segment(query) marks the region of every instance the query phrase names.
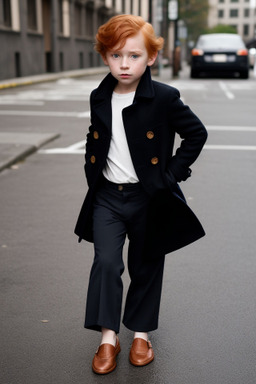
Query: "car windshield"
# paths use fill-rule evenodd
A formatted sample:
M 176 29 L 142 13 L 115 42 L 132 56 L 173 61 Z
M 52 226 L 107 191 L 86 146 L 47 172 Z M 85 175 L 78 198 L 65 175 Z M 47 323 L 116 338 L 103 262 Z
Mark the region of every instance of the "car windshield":
M 245 46 L 242 40 L 239 35 L 225 34 L 226 35 L 220 34 L 214 34 L 210 35 L 201 35 L 198 41 L 197 46 L 198 49 L 207 50 L 230 50 L 234 49 L 236 50 L 245 48 Z

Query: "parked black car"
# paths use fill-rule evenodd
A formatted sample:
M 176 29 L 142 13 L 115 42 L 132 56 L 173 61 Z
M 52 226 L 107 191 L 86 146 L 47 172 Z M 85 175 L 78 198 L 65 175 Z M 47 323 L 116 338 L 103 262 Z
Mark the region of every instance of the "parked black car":
M 243 41 L 239 35 L 235 34 L 230 34 L 219 33 L 215 34 L 206 34 L 200 36 L 195 47 L 192 51 L 191 64 L 191 78 L 198 78 L 203 73 L 216 73 L 235 74 L 239 73 L 241 78 L 247 79 L 249 75 L 249 68 L 248 51 Z

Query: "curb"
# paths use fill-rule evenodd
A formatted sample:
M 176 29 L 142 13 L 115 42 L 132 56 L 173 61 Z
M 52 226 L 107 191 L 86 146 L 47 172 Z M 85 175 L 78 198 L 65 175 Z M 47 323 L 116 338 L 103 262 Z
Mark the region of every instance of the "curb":
M 46 82 L 55 81 L 62 78 L 74 78 L 94 75 L 108 73 L 109 71 L 108 67 L 97 67 L 91 68 L 86 69 L 69 71 L 54 73 L 41 74 L 39 75 L 10 79 L 0 81 L 0 90 L 17 87 L 20 86 L 24 86 L 36 84 Z
M 20 143 L 8 142 L 8 139 L 0 143 L 1 152 L 0 159 L 0 172 L 5 169 L 10 167 L 16 163 L 24 160 L 25 158 L 34 153 L 40 148 L 50 142 L 60 137 L 60 134 L 44 134 L 43 138 L 41 134 L 38 134 L 36 139 L 34 143 L 26 143 L 21 141 Z M 22 141 L 26 141 L 26 138 Z
M 0 171 L 1 173 L 4 169 L 9 168 L 16 163 L 17 163 L 24 160 L 25 158 L 34 153 L 37 149 L 36 147 L 32 146 L 23 145 L 23 149 L 19 148 L 18 153 L 12 157 L 10 158 L 8 158 L 2 161 L 0 161 Z M 15 147 L 15 144 L 10 144 L 9 147 L 11 147 L 11 146 Z

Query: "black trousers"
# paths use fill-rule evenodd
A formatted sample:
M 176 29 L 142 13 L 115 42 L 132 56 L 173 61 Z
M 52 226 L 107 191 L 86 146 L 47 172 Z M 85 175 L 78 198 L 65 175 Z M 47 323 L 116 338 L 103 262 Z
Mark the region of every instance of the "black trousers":
M 165 255 L 160 254 L 153 260 L 146 260 L 143 252 L 145 237 L 147 206 L 149 198 L 139 183 L 135 184 L 115 184 L 105 180 L 97 192 L 94 205 L 93 223 L 95 255 L 90 275 L 86 307 L 85 328 L 100 331 L 102 327 L 119 332 L 122 306 L 123 285 L 121 276 L 124 270 L 123 253 L 123 246 L 127 235 L 129 240 L 128 255 L 128 268 L 130 279 L 130 284 L 126 299 L 123 320 L 124 325 L 130 330 L 140 332 L 147 332 L 157 329 L 160 303 Z

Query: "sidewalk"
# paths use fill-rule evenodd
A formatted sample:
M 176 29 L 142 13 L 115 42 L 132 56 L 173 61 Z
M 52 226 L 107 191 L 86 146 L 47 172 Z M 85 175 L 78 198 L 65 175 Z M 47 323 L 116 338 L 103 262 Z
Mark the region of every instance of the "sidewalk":
M 38 133 L 16 133 L 0 132 L 0 172 L 25 158 L 35 152 L 44 145 L 57 138 L 61 135 L 56 134 L 46 133 L 42 134 Z M 53 73 L 48 73 L 34 76 L 11 79 L 0 81 L 0 96 L 1 94 L 1 90 L 9 89 L 14 87 L 31 85 L 44 82 L 55 81 L 62 78 L 73 78 L 94 75 L 108 73 L 109 71 L 108 67 L 98 67 L 93 68 Z M 153 76 L 156 80 L 163 81 L 171 81 L 171 68 L 163 68 L 161 71 L 161 77 Z M 182 77 L 182 70 L 179 76 Z

